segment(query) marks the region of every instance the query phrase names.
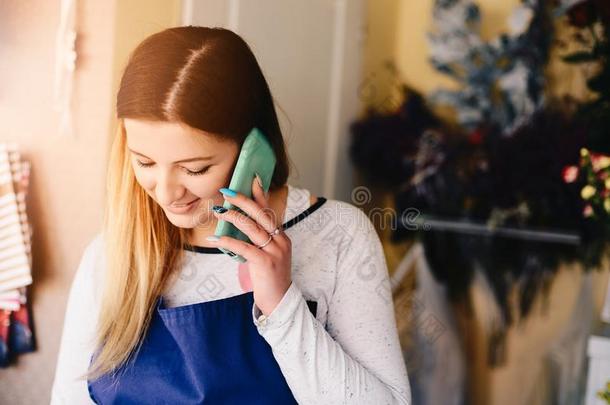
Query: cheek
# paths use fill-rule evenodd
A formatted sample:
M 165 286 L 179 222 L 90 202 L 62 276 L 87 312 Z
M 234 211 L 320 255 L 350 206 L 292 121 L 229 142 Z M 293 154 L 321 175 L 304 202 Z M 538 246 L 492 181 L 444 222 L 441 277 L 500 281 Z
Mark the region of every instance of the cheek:
M 185 185 L 189 190 L 192 193 L 205 200 L 215 200 L 222 199 L 222 195 L 219 191 L 219 189 L 226 186 L 224 179 L 226 177 L 217 173 L 211 173 L 207 175 L 190 177 L 185 180 Z
M 214 205 L 224 205 L 224 198 L 219 189 L 227 186 L 228 188 L 231 176 L 231 172 L 226 168 L 219 170 L 217 166 L 216 170 L 200 177 L 194 177 L 194 179 L 188 179 L 188 188 L 191 193 L 202 199 L 203 203 L 200 208 L 204 211 L 206 206 L 209 210 Z
M 155 183 L 154 176 L 151 175 L 151 173 L 147 173 L 140 168 L 139 167 L 135 167 L 133 168 L 136 179 L 136 180 L 144 190 L 152 190 L 150 189 L 154 188 Z

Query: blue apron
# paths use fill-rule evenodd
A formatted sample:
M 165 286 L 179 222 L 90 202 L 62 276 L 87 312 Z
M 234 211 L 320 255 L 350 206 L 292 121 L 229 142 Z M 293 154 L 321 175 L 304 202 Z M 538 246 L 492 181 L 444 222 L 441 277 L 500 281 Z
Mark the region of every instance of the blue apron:
M 223 299 L 170 308 L 164 306 L 162 297 L 158 298 L 148 331 L 140 349 L 124 366 L 93 381 L 87 381 L 90 397 L 96 404 L 297 404 L 273 355 L 271 348 L 257 330 L 252 318 L 253 291 Z

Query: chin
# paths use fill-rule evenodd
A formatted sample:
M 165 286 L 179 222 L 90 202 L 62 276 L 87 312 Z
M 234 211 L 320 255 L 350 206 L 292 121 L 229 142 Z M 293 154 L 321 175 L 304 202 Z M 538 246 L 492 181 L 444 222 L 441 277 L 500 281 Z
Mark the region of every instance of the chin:
M 189 218 L 179 218 L 182 217 L 171 213 L 166 213 L 166 217 L 167 217 L 170 223 L 179 228 L 190 229 L 194 228 L 196 226 L 196 222 L 192 220 Z
M 204 212 L 197 212 L 181 214 L 176 214 L 168 211 L 164 211 L 169 221 L 175 226 L 181 228 L 188 229 L 192 229 L 197 227 L 203 225 L 207 224 L 210 219 L 213 219 L 213 214 Z

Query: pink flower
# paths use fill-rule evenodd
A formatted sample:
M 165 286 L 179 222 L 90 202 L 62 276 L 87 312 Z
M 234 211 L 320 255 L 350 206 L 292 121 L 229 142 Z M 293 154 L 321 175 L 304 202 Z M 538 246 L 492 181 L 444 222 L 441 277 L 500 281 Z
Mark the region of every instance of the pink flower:
M 591 205 L 587 204 L 584 209 L 583 211 L 583 215 L 586 217 L 591 217 L 593 214 L 593 209 Z
M 564 182 L 568 183 L 572 183 L 573 182 L 578 178 L 579 170 L 577 166 L 565 166 L 562 172 L 562 175 Z
M 607 156 L 602 154 L 595 153 L 591 153 L 591 160 L 594 171 L 597 172 L 610 166 L 610 157 Z

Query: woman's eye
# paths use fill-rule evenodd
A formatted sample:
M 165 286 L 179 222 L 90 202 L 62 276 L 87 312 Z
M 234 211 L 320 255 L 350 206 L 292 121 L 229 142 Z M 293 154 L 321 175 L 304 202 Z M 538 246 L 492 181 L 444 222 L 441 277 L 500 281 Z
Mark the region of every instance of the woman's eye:
M 187 175 L 195 176 L 197 175 L 201 175 L 207 172 L 211 166 L 208 166 L 198 171 L 192 171 L 188 169 L 184 168 L 185 171 Z M 146 167 L 150 167 L 155 164 L 153 163 L 144 163 L 136 159 L 136 163 L 141 167 L 148 168 Z
M 198 171 L 193 171 L 186 169 L 185 169 L 187 174 L 192 176 L 201 175 L 208 171 L 210 167 L 211 166 L 208 166 Z
M 149 167 L 153 165 L 153 163 L 144 163 L 136 159 L 137 164 L 141 167 Z

